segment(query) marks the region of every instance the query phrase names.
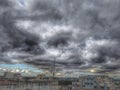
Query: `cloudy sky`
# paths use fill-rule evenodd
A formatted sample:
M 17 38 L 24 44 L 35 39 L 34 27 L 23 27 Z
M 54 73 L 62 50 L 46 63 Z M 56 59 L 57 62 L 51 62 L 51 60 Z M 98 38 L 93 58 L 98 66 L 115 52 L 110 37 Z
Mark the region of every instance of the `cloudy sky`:
M 55 61 L 56 71 L 65 72 L 77 72 L 86 70 L 90 69 L 94 69 L 98 72 L 112 72 L 120 70 L 120 12 L 119 10 L 120 6 L 120 0 L 0 0 L 0 67 L 8 68 L 10 64 L 20 69 L 24 66 L 29 68 L 29 69 L 34 71 L 35 69 L 30 68 L 36 68 L 36 70 L 41 69 L 49 69 L 50 71 Z

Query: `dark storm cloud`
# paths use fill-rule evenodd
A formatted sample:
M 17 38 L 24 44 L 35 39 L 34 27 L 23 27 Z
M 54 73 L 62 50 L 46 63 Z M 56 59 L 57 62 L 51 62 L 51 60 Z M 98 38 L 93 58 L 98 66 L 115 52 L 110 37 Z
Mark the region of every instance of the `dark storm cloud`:
M 119 48 L 120 40 L 120 35 L 119 37 L 120 32 L 119 28 L 120 20 L 120 11 L 119 13 L 120 1 L 118 0 L 100 0 L 102 1 L 94 0 L 62 0 L 58 1 L 54 0 L 37 0 L 25 1 L 24 8 L 19 6 L 12 0 L 6 0 L 0 2 L 0 7 L 5 7 L 0 9 L 0 48 L 1 62 L 7 63 L 8 58 L 10 58 L 9 62 L 15 63 L 16 61 L 30 64 L 38 66 L 52 66 L 54 62 L 54 56 L 56 59 L 56 67 L 61 67 L 62 69 L 67 68 L 85 69 L 92 68 L 97 68 L 102 69 L 101 72 L 113 71 L 120 69 L 119 65 L 120 63 L 120 46 Z M 50 54 L 52 53 L 54 54 L 58 53 L 58 56 Z M 12 6 L 9 4 L 14 4 Z M 11 8 L 6 8 L 9 6 Z M 16 25 L 19 24 L 19 26 Z
M 63 46 L 61 47 L 67 46 L 70 39 L 72 35 L 70 34 L 72 33 L 65 32 L 61 32 L 57 34 L 50 38 L 49 42 L 48 40 L 48 45 L 51 46 L 56 47 Z
M 8 0 L 1 0 L 0 3 L 0 7 L 6 7 L 4 8 L 11 6 L 13 4 Z
M 25 63 L 37 66 L 47 66 L 45 67 L 53 66 L 53 63 L 49 61 L 33 61 L 35 62 L 31 61 L 26 61 Z
M 56 22 L 56 19 L 58 21 L 62 20 L 64 16 L 61 12 L 56 6 L 53 2 L 45 0 L 44 1 L 42 0 L 35 0 L 37 1 L 32 1 L 31 8 L 30 6 L 31 11 L 30 9 L 31 12 L 27 12 L 26 15 L 18 16 L 17 15 L 18 19 L 19 19 L 23 20 L 21 19 L 26 20 L 31 20 L 37 22 L 38 20 L 38 22 L 42 21 L 40 22 L 45 21 L 47 21 L 52 20 L 50 21 Z
M 11 61 L 10 61 L 2 56 L 1 55 L 0 61 L 1 59 L 0 63 L 11 63 Z
M 108 46 L 106 47 L 107 46 L 99 48 L 97 52 L 99 53 L 99 56 L 95 58 L 92 59 L 93 64 L 94 63 L 98 63 L 98 64 L 102 63 L 100 64 L 106 63 L 112 60 L 112 63 L 114 63 L 118 61 L 119 61 L 120 57 L 120 50 L 117 48 L 119 48 L 118 44 L 116 45 L 115 45 L 111 47 Z M 118 64 L 119 64 L 119 63 L 118 62 Z M 117 66 L 116 65 L 116 67 L 117 67 Z
M 79 68 L 80 66 L 85 64 L 85 61 L 81 59 L 80 55 L 78 53 L 74 53 L 68 57 L 68 62 L 74 65 L 75 67 L 77 65 Z
M 2 17 L 1 22 L 2 27 L 3 25 L 4 33 L 6 33 L 10 41 L 9 43 L 13 49 L 17 48 L 21 48 L 23 51 L 27 51 L 27 52 L 31 51 L 30 52 L 35 50 L 36 53 L 38 49 L 41 50 L 39 49 L 43 50 L 37 46 L 39 46 L 39 41 L 40 41 L 38 36 L 35 35 L 26 31 L 20 29 L 15 26 L 15 18 L 14 20 L 10 12 L 8 11 L 6 12 L 4 12 L 1 17 Z
M 34 34 L 19 28 L 15 25 L 17 18 L 16 18 L 17 16 L 15 15 L 19 15 L 18 17 L 22 15 L 23 14 L 15 14 L 20 12 L 21 11 L 16 11 L 14 7 L 15 6 L 8 6 L 11 8 L 6 8 L 8 7 L 7 5 L 11 4 L 14 2 L 9 2 L 5 0 L 6 1 L 1 0 L 3 1 L 0 1 L 0 6 L 5 8 L 0 8 L 0 37 L 0 55 L 3 55 L 1 56 L 1 60 L 0 62 L 3 63 L 12 63 L 23 62 L 20 60 L 29 56 L 31 56 L 26 54 L 31 54 L 35 55 L 44 53 L 44 49 L 43 48 L 39 46 L 40 38 L 41 37 L 39 37 Z M 21 54 L 24 53 L 25 55 Z M 12 55 L 9 55 L 10 54 Z

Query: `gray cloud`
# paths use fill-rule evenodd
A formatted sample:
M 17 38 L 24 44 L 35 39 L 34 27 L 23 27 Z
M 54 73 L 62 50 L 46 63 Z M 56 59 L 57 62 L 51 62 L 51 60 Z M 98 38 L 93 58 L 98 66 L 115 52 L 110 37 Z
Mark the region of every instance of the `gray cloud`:
M 71 37 L 71 33 L 63 32 L 59 32 L 61 33 L 55 34 L 53 37 L 52 36 L 48 42 L 48 45 L 51 46 L 57 47 L 62 46 L 63 47 L 67 45 L 68 45 L 68 41 L 69 41 Z
M 53 0 L 54 1 L 48 0 L 38 0 L 30 2 L 31 1 L 26 1 L 27 4 L 22 8 L 16 3 L 12 0 L 5 0 L 0 2 L 0 52 L 1 60 L 0 62 L 5 63 L 11 63 L 20 62 L 34 65 L 39 66 L 52 66 L 54 61 L 54 56 L 56 59 L 56 67 L 60 67 L 63 69 L 67 68 L 82 69 L 95 68 L 102 69 L 101 72 L 114 71 L 120 69 L 119 65 L 120 63 L 120 49 L 119 45 L 120 41 L 119 33 L 120 35 L 119 25 L 120 23 L 119 0 L 105 0 L 100 1 L 92 0 L 91 1 L 87 0 L 63 0 L 59 1 Z M 58 55 L 53 55 L 58 53 Z
M 3 0 L 5 1 L 1 0 L 0 3 L 0 7 L 6 7 L 4 8 L 9 7 L 13 4 L 8 0 Z

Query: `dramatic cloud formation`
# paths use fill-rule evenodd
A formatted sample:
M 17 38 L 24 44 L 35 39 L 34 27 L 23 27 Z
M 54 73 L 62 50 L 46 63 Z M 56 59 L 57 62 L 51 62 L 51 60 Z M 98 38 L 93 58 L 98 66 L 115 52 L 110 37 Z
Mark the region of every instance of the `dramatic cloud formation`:
M 17 63 L 21 63 L 33 65 L 37 66 L 38 68 L 45 67 L 52 67 L 55 61 L 56 69 L 63 71 L 67 69 L 72 69 L 83 70 L 87 69 L 94 68 L 98 70 L 98 72 L 104 72 L 115 71 L 120 69 L 120 45 L 119 47 L 120 41 L 120 10 L 119 12 L 120 4 L 120 0 L 63 0 L 24 0 L 26 1 L 20 0 L 16 1 L 12 0 L 1 0 L 0 3 L 0 63 L 10 63 L 14 64 Z

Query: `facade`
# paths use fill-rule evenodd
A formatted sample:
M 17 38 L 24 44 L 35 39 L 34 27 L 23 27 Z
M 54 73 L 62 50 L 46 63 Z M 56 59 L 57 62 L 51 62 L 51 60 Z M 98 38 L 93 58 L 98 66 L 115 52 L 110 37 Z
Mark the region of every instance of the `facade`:
M 44 74 L 39 74 L 38 76 L 37 74 L 36 80 L 43 80 L 45 76 Z
M 86 75 L 88 76 L 83 76 L 79 78 L 79 82 L 76 84 L 78 84 L 77 87 L 78 87 L 82 90 L 110 90 L 110 88 L 111 82 L 110 84 L 111 80 L 108 76 L 102 75 Z
M 21 79 L 22 77 L 20 73 L 15 73 L 9 72 L 5 72 L 4 74 L 4 78 L 7 79 Z
M 97 87 L 96 84 L 95 77 L 93 76 L 86 76 L 85 78 L 84 76 L 84 81 L 82 86 L 87 89 L 93 89 Z
M 79 78 L 57 77 L 47 77 L 43 74 L 40 74 L 36 77 L 31 77 L 29 76 L 25 77 L 21 77 L 24 79 L 20 80 L 18 80 L 16 79 L 20 77 L 20 74 L 18 73 L 12 73 L 6 72 L 4 75 L 4 79 L 2 80 L 1 78 L 0 83 L 1 87 L 2 85 L 6 85 L 10 84 L 15 86 L 16 85 L 23 85 L 20 87 L 24 87 L 24 86 L 28 88 L 32 88 L 32 90 L 36 90 L 34 89 L 36 88 L 40 90 L 40 88 L 48 88 L 43 90 L 120 90 L 120 77 L 111 77 L 104 75 L 88 75 L 80 76 Z
M 113 85 L 115 89 L 120 89 L 120 77 L 117 77 L 113 76 L 115 77 L 110 77 L 111 79 L 112 87 Z

